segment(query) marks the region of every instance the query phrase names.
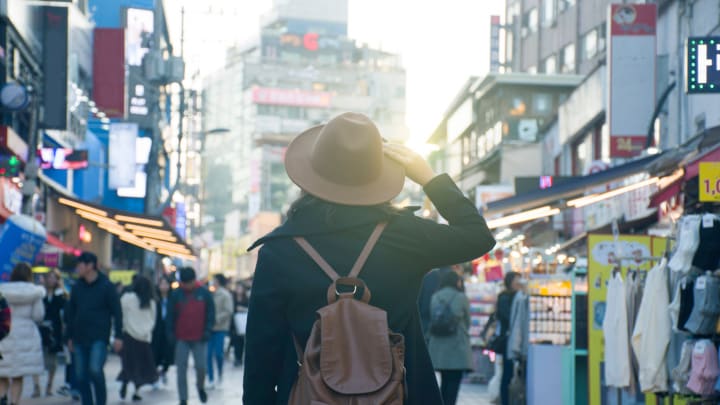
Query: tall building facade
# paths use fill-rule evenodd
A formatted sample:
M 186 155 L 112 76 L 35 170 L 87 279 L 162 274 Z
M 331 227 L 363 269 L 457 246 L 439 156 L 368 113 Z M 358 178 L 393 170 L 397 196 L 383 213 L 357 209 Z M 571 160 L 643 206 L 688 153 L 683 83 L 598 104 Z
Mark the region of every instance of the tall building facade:
M 247 45 L 228 49 L 226 69 L 208 77 L 204 90 L 204 127 L 209 128 L 222 127 L 230 130 L 221 136 L 208 136 L 205 141 L 206 173 L 217 175 L 207 177 L 206 201 L 210 200 L 206 227 L 213 230 L 216 238 L 240 238 L 252 229 L 252 221 L 265 213 L 284 213 L 300 191 L 292 186 L 284 171 L 284 152 L 290 141 L 303 130 L 325 122 L 334 116 L 347 111 L 364 113 L 373 119 L 388 139 L 402 141 L 409 135 L 405 122 L 405 72 L 397 55 L 360 45 L 347 36 L 347 1 L 304 1 L 276 1 L 273 10 L 263 17 L 259 39 Z M 231 194 L 218 178 L 231 178 Z

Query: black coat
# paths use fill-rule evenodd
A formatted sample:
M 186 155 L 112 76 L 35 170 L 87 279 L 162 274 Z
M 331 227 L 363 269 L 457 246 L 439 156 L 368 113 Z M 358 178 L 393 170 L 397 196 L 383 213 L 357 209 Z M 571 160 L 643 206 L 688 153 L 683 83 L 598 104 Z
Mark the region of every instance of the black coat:
M 424 190 L 450 225 L 442 225 L 413 216 L 412 210 L 393 211 L 385 207 L 349 207 L 322 202 L 301 207 L 281 226 L 254 244 L 251 248 L 264 244 L 260 251 L 251 294 L 246 339 L 246 364 L 244 374 L 244 405 L 286 404 L 298 370 L 292 340 L 294 334 L 304 347 L 316 318 L 316 311 L 327 304 L 326 295 L 330 280 L 291 237 L 304 236 L 335 269 L 341 275 L 346 275 L 378 222 L 385 221 L 389 223 L 360 275 L 372 293 L 370 304 L 386 310 L 390 329 L 405 335 L 408 394 L 407 404 L 441 404 L 441 398 L 420 325 L 417 300 L 423 276 L 432 268 L 468 261 L 483 255 L 493 247 L 495 242 L 484 220 L 470 201 L 466 199 L 448 176 L 441 174 L 427 185 Z
M 52 353 L 57 353 L 63 351 L 63 324 L 62 313 L 67 303 L 67 299 L 64 291 L 57 290 L 51 295 L 46 295 L 43 299 L 45 310 L 44 322 L 41 328 L 41 333 L 43 336 L 43 345 Z M 49 333 L 49 336 L 44 336 L 45 333 Z M 49 328 L 45 331 L 42 329 Z

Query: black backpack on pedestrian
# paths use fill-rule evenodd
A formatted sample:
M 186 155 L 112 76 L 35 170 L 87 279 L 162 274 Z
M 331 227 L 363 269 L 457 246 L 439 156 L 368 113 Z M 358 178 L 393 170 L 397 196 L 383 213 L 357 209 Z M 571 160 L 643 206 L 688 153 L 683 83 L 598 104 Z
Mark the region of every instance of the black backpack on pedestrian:
M 442 337 L 455 335 L 458 328 L 459 319 L 452 313 L 452 303 L 455 298 L 455 296 L 443 305 L 432 309 L 431 313 L 430 328 L 430 332 L 432 335 Z

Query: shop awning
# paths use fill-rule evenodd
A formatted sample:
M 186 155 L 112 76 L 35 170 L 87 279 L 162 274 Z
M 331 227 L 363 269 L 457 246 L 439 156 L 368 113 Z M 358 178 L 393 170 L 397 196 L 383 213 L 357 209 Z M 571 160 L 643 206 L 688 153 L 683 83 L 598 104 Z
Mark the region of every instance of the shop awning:
M 685 180 L 688 180 L 698 176 L 700 163 L 705 162 L 720 162 L 720 143 L 713 148 L 701 153 L 686 164 L 685 169 Z
M 682 177 L 659 189 L 659 190 L 651 196 L 649 206 L 651 208 L 656 208 L 660 206 L 660 204 L 680 194 L 682 190 L 682 186 L 684 181 Z
M 482 213 L 487 216 L 494 216 L 522 210 L 527 210 L 542 207 L 557 201 L 574 197 L 581 195 L 592 188 L 618 181 L 630 176 L 645 172 L 648 165 L 663 155 L 652 155 L 596 173 L 576 178 L 550 188 L 531 192 L 488 203 L 487 209 Z
M 114 235 L 125 242 L 162 255 L 190 259 L 196 259 L 191 248 L 164 218 L 137 214 L 92 204 L 68 197 L 58 197 L 58 203 L 74 210 L 76 214 L 85 219 L 96 223 L 98 227 Z

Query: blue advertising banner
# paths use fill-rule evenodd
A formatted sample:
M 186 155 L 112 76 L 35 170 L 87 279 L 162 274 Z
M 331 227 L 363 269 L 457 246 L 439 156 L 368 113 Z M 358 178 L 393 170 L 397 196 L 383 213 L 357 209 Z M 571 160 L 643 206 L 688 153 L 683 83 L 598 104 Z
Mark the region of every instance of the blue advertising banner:
M 15 215 L 10 217 L 0 231 L 0 282 L 8 281 L 13 268 L 18 262 L 26 262 L 32 264 L 37 254 L 43 245 L 46 239 L 46 233 L 42 225 L 30 217 L 18 215 Z

